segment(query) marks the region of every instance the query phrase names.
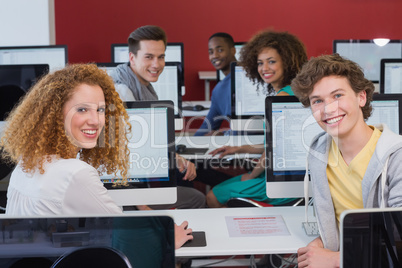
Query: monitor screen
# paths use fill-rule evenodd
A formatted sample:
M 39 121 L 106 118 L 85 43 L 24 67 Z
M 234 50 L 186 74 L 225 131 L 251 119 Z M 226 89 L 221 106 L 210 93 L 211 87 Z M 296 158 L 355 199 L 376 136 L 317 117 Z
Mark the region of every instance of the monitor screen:
M 315 136 L 323 131 L 313 117 L 309 108 L 304 108 L 295 96 L 276 96 L 266 98 L 266 149 L 267 160 L 266 167 L 267 189 L 267 196 L 270 198 L 277 198 L 292 197 L 299 198 L 304 196 L 304 190 L 303 183 L 306 167 L 306 159 L 309 148 L 312 141 Z M 372 103 L 373 111 L 366 123 L 370 125 L 376 125 L 384 122 L 393 132 L 401 134 L 401 129 L 402 95 L 387 94 L 389 95 L 374 94 Z
M 234 46 L 236 50 L 235 57 L 238 62 L 240 58 L 240 52 L 242 48 L 245 44 L 245 42 L 235 42 L 235 44 Z M 224 79 L 225 77 L 225 76 L 222 71 L 218 70 L 217 71 L 217 79 L 218 83 L 219 81 Z
M 392 40 L 384 46 L 379 46 L 374 43 L 373 40 L 333 40 L 333 52 L 338 54 L 351 60 L 359 64 L 363 68 L 364 72 L 366 78 L 376 83 L 379 83 L 380 77 L 380 65 L 381 59 L 392 58 L 402 58 L 402 40 Z
M 32 65 L 0 65 L 0 136 L 1 136 L 6 124 L 4 121 L 9 113 L 30 88 L 35 84 L 40 77 L 48 73 L 49 67 L 47 64 L 34 64 Z
M 127 112 L 130 118 L 130 122 L 132 130 L 128 135 L 129 139 L 130 161 L 130 167 L 128 171 L 128 187 L 122 186 L 114 187 L 114 182 L 118 179 L 112 175 L 102 174 L 101 179 L 109 193 L 117 204 L 123 206 L 161 204 L 168 204 L 175 203 L 177 198 L 176 189 L 176 183 L 174 175 L 175 169 L 175 142 L 173 104 L 171 101 L 136 101 L 134 102 L 126 102 Z
M 61 256 L 70 253 L 75 250 L 83 250 L 87 248 L 105 247 L 117 250 L 126 256 L 133 267 L 143 267 L 147 265 L 154 267 L 164 267 L 162 263 L 169 264 L 165 267 L 174 267 L 174 223 L 172 218 L 168 216 L 137 216 L 133 213 L 127 215 L 116 215 L 112 216 L 98 215 L 77 217 L 67 216 L 37 216 L 11 217 L 7 215 L 3 215 L 0 220 L 2 239 L 0 246 L 0 266 L 4 268 L 11 267 L 57 267 L 61 265 L 51 266 Z M 116 264 L 108 267 L 122 267 Z M 77 267 L 71 264 L 66 267 Z M 86 251 L 86 256 L 92 259 L 88 254 Z M 38 257 L 35 263 L 34 257 Z M 114 256 L 109 253 L 108 257 Z
M 340 254 L 341 262 L 340 267 L 347 268 L 372 268 L 395 267 L 402 267 L 402 212 L 401 208 L 389 208 L 381 209 L 377 208 L 373 209 L 345 210 L 341 215 L 340 238 Z
M 67 50 L 67 45 L 51 45 L 49 46 L 9 47 L 0 47 L 0 65 L 21 64 L 48 64 L 50 72 L 60 69 L 64 68 L 68 61 Z
M 157 82 L 152 83 L 153 86 L 158 96 L 158 100 L 169 100 L 173 101 L 174 105 L 174 111 L 175 117 L 181 117 L 182 103 L 182 86 L 181 82 L 182 70 L 180 62 L 167 62 L 163 71 L 160 75 Z
M 0 65 L 0 87 L 8 85 L 13 85 L 18 86 L 25 91 L 28 91 L 38 80 L 41 77 L 49 72 L 49 64 L 32 64 L 30 65 Z
M 380 89 L 380 93 L 386 93 L 384 94 L 395 93 L 402 93 L 402 58 L 398 59 L 382 59 L 381 62 L 381 70 Z
M 257 90 L 257 84 L 254 84 L 247 76 L 242 66 L 238 66 L 236 62 L 231 62 L 231 91 L 232 97 L 231 110 L 231 129 L 236 131 L 259 130 L 263 130 L 263 121 L 265 110 L 265 99 L 268 92 L 260 86 Z

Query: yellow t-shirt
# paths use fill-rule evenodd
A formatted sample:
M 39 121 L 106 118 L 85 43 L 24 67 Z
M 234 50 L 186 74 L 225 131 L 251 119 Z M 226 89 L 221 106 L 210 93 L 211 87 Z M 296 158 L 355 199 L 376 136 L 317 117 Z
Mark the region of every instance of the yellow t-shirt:
M 345 162 L 336 144 L 333 139 L 329 150 L 328 163 L 326 171 L 331 195 L 333 202 L 338 225 L 339 227 L 340 215 L 345 209 L 358 209 L 363 208 L 362 188 L 361 183 L 370 160 L 375 150 L 378 139 L 381 135 L 381 131 L 374 127 L 370 126 L 374 131 L 369 141 L 365 146 L 353 159 L 348 166 Z

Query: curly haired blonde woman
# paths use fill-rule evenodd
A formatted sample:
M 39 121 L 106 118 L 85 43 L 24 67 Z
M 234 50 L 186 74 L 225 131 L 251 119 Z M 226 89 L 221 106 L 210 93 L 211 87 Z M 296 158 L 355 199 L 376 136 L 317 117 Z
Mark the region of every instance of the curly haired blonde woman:
M 87 213 L 93 214 L 106 213 L 121 213 L 121 209 L 112 201 L 99 178 L 98 170 L 115 173 L 119 170 L 124 178 L 127 173 L 128 159 L 127 139 L 123 132 L 124 125 L 128 126 L 128 116 L 111 79 L 93 64 L 83 65 L 69 65 L 63 69 L 47 75 L 40 80 L 29 92 L 16 108 L 12 111 L 7 119 L 7 126 L 1 141 L 3 157 L 17 165 L 11 176 L 7 196 L 6 214 L 15 215 L 37 215 Z

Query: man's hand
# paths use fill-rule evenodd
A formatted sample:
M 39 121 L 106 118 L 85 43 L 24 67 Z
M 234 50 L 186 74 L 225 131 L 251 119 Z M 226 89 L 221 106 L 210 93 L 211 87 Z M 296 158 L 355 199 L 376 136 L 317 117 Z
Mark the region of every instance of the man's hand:
M 188 223 L 189 222 L 185 221 L 180 225 L 177 225 L 175 222 L 175 249 L 178 249 L 186 242 L 193 239 L 192 230 L 191 228 L 186 228 L 188 227 Z
M 176 164 L 179 171 L 180 172 L 185 174 L 183 178 L 183 180 L 187 180 L 191 181 L 195 179 L 197 175 L 196 170 L 195 164 L 187 160 L 181 156 L 177 154 L 176 155 Z

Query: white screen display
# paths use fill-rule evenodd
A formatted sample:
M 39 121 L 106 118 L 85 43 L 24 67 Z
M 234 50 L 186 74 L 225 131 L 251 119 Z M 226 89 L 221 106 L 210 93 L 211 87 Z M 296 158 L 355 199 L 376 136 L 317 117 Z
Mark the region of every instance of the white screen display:
M 257 85 L 254 85 L 252 81 L 247 77 L 243 67 L 239 66 L 235 66 L 235 115 L 240 116 L 245 116 L 264 115 L 265 111 L 265 99 L 266 95 L 261 87 L 261 85 L 257 92 Z
M 402 60 L 401 58 L 401 62 L 397 62 L 393 63 L 389 62 L 385 63 L 384 68 L 385 68 L 384 73 L 384 93 L 402 93 Z
M 126 109 L 130 119 L 132 130 L 129 136 L 129 143 L 128 147 L 130 151 L 130 167 L 128 176 L 129 178 L 128 182 L 155 181 L 164 181 L 169 180 L 168 138 L 167 119 L 167 108 L 139 108 L 135 109 Z M 112 183 L 113 181 L 114 175 L 103 174 L 101 178 L 104 183 Z
M 66 52 L 64 47 L 41 47 L 39 48 L 19 48 L 11 49 L 13 48 L 5 49 L 0 49 L 0 64 L 6 65 L 9 64 L 48 64 L 49 66 L 50 72 L 60 69 L 64 68 L 66 64 Z
M 155 90 L 158 96 L 158 100 L 169 100 L 173 101 L 174 105 L 174 110 L 175 115 L 179 114 L 179 98 L 178 93 L 179 95 L 179 90 L 178 86 L 179 82 L 178 71 L 177 66 L 165 66 L 164 70 L 159 77 L 157 82 L 151 83 Z

